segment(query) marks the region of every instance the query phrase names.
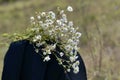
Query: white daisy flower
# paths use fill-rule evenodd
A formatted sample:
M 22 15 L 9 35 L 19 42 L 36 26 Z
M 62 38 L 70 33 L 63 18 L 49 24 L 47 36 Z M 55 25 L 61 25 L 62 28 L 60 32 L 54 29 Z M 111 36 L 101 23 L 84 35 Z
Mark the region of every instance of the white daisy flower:
M 41 40 L 41 35 L 38 35 L 34 37 L 38 40 Z
M 41 19 L 41 16 L 37 16 L 38 19 Z
M 78 66 L 74 68 L 73 72 L 76 74 L 79 72 L 79 67 Z
M 67 11 L 72 12 L 73 10 L 72 6 L 68 6 L 67 9 Z
M 43 51 L 43 55 L 46 55 L 48 53 L 44 52 Z
M 49 55 L 45 57 L 43 61 L 49 61 L 51 59 Z
M 46 13 L 44 12 L 42 12 L 41 15 L 43 17 L 45 17 Z
M 71 21 L 69 21 L 68 26 L 71 26 L 69 27 L 73 26 L 73 22 Z
M 77 59 L 73 56 L 71 56 L 70 59 L 71 62 L 73 62 Z
M 76 32 L 76 37 L 79 38 L 81 37 L 81 33 L 80 32 Z
M 36 19 L 32 16 L 31 15 L 30 20 L 34 21 L 32 20 L 34 20 Z
M 60 52 L 60 53 L 61 58 L 64 54 L 63 52 Z
M 52 11 L 49 12 L 49 13 L 52 19 L 55 19 L 56 17 L 55 13 Z
M 64 12 L 64 10 L 62 10 L 61 9 L 60 14 L 63 14 Z
M 39 43 L 36 43 L 37 48 L 38 47 L 42 46 L 41 45 L 40 41 Z
M 57 25 L 62 25 L 62 22 L 59 20 L 55 21 L 59 24 Z
M 48 54 L 51 54 L 50 48 L 49 50 L 46 50 L 47 55 Z
M 67 72 L 70 72 L 72 70 L 68 69 L 67 68 Z

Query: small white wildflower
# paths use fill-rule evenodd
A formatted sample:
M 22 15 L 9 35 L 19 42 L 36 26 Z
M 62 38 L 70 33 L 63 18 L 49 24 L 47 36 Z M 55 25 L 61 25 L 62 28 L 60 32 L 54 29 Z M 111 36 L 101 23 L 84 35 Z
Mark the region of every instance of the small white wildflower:
M 74 40 L 74 42 L 79 43 L 80 42 L 79 39 L 75 39 L 77 40 Z
M 67 72 L 70 72 L 72 70 L 68 69 L 67 68 Z
M 73 40 L 72 39 L 68 39 L 67 43 L 68 42 L 69 43 L 73 43 Z
M 75 33 L 76 32 L 75 28 L 71 27 L 70 29 L 72 30 L 69 32 Z
M 74 46 L 74 49 L 77 50 L 78 50 L 78 46 Z
M 29 18 L 32 20 L 32 22 L 35 18 L 33 16 Z
M 35 52 L 38 53 L 39 51 L 39 49 L 35 49 Z
M 43 24 L 43 21 L 39 21 L 39 24 Z
M 78 43 L 74 41 L 70 44 L 75 48 L 73 49 L 77 48 Z
M 61 9 L 60 14 L 63 14 L 64 12 L 64 10 L 62 10 Z
M 79 66 L 75 67 L 73 72 L 76 74 L 79 72 L 79 67 L 77 67 Z
M 64 54 L 63 52 L 60 52 L 60 53 L 61 58 Z
M 49 12 L 49 13 L 52 19 L 55 19 L 56 16 L 54 12 L 52 11 Z
M 72 66 L 74 68 L 78 67 L 80 63 L 78 60 L 74 62 Z
M 38 40 L 34 38 L 33 41 L 34 42 L 36 42 Z
M 49 35 L 51 35 L 52 37 L 53 31 L 49 30 Z
M 62 18 L 66 18 L 67 17 L 66 14 L 62 14 Z
M 74 54 L 72 50 L 70 53 L 70 55 L 73 55 Z
M 76 32 L 76 37 L 79 38 L 81 37 L 81 33 L 80 32 Z
M 54 50 L 56 48 L 56 44 L 52 45 L 51 49 Z
M 41 35 L 38 35 L 34 37 L 38 40 L 41 40 Z
M 64 20 L 65 24 L 66 23 L 68 22 L 66 17 Z
M 62 22 L 63 22 L 67 23 L 68 21 L 67 22 L 67 18 L 66 14 L 62 14 L 62 20 L 61 18 Z
M 65 34 L 61 34 L 62 38 L 64 35 Z
M 62 23 L 66 21 L 64 19 L 60 19 L 60 20 Z
M 55 21 L 59 24 L 57 25 L 61 25 L 63 23 L 59 20 Z
M 44 52 L 43 51 L 43 55 L 46 55 L 48 53 Z
M 43 11 L 41 14 L 42 17 L 45 17 L 46 15 L 45 11 L 44 13 Z
M 69 27 L 73 26 L 73 22 L 71 21 L 69 21 L 68 26 L 71 26 Z
M 75 49 L 74 54 L 77 55 L 77 51 Z M 78 57 L 79 56 L 76 56 L 76 60 Z
M 39 28 L 31 28 L 32 32 L 33 31 L 39 30 Z
M 33 42 L 35 42 L 39 40 L 41 40 L 41 35 L 37 35 L 33 38 Z
M 67 32 L 68 30 L 69 29 L 65 27 L 63 28 L 62 29 L 63 32 Z
M 45 23 L 41 24 L 41 25 L 43 29 L 47 29 L 49 26 L 49 24 L 48 23 Z
M 49 50 L 46 50 L 47 55 L 48 54 L 51 54 L 50 48 Z
M 41 16 L 37 16 L 38 19 L 41 19 Z
M 70 59 L 71 62 L 74 62 L 76 60 L 74 56 L 71 56 Z
M 72 12 L 73 10 L 74 9 L 70 6 L 68 6 L 67 9 L 67 11 Z
M 49 61 L 51 59 L 49 55 L 45 57 L 43 61 Z
M 63 23 L 67 23 L 67 21 L 68 23 L 67 18 L 63 18 L 59 20 L 62 22 L 62 26 L 63 26 L 67 25 Z
M 39 43 L 36 43 L 37 48 L 38 47 L 42 46 L 41 45 L 40 41 Z
M 72 66 L 73 69 L 77 67 L 76 63 L 73 63 Z
M 81 62 L 77 60 L 76 63 L 76 65 L 79 65 L 80 63 Z
M 72 50 L 72 46 L 68 45 L 66 47 L 65 45 L 65 49 L 68 51 L 71 51 Z
M 54 23 L 53 20 L 49 19 L 48 18 L 45 22 L 49 24 L 53 24 Z

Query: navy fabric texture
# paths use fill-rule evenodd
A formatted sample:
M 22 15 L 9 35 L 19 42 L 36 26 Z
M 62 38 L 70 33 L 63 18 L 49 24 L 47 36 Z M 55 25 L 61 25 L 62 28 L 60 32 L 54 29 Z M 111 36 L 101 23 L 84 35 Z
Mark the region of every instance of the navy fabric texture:
M 80 62 L 80 70 L 78 74 L 74 74 L 72 71 L 68 73 L 64 73 L 63 67 L 58 64 L 54 56 L 53 55 L 49 56 L 51 57 L 51 60 L 47 62 L 43 62 L 43 60 L 40 54 L 43 52 L 41 50 L 38 55 L 37 52 L 36 54 L 34 48 L 32 44 L 29 44 L 29 41 L 25 40 L 20 41 L 14 42 L 11 43 L 9 48 L 4 58 L 4 63 L 3 67 L 2 78 L 1 80 L 87 80 L 87 78 L 85 66 L 83 61 L 80 55 L 78 53 L 79 58 L 78 59 Z

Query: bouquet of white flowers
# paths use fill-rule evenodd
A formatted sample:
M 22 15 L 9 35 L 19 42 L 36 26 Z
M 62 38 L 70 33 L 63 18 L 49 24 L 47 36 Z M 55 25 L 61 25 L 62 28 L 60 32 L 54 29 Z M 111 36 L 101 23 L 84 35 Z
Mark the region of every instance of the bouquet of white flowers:
M 76 30 L 79 28 L 75 28 L 73 22 L 74 21 L 68 21 L 67 16 L 65 13 L 66 12 L 72 12 L 73 10 L 73 9 L 70 5 L 69 7 L 68 5 L 67 10 L 61 10 L 59 7 L 56 12 L 51 11 L 45 12 L 37 12 L 35 16 L 30 17 L 30 19 L 32 27 L 28 28 L 25 33 L 21 35 L 19 34 L 14 34 L 16 40 L 20 40 L 25 39 L 29 40 L 32 45 L 33 43 L 36 53 L 39 53 L 40 48 L 42 45 L 42 49 L 43 53 L 41 54 L 39 54 L 43 57 L 43 61 L 47 61 L 51 60 L 50 56 L 51 54 L 55 55 L 57 62 L 58 60 L 59 65 L 62 65 L 65 70 L 65 71 L 70 72 L 72 68 L 74 73 L 78 73 L 79 71 L 79 64 L 80 64 L 78 60 L 76 59 L 78 58 L 77 53 L 78 49 L 79 39 L 81 35 L 81 33 Z M 57 51 L 57 49 L 58 47 L 60 51 Z

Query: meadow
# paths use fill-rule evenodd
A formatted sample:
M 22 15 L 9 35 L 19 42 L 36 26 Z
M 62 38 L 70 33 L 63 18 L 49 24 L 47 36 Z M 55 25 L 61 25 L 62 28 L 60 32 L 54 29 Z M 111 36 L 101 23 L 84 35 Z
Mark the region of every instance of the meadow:
M 0 49 L 0 76 L 2 72 L 2 71 L 4 56 L 8 48 L 9 44 L 7 45 L 1 44 L 4 42 L 6 44 L 7 40 L 1 36 L 3 33 L 11 33 L 11 34 L 15 32 L 20 33 L 25 31 L 23 30 L 30 26 L 30 20 L 29 22 L 30 16 L 31 16 L 35 14 L 35 12 L 53 10 L 58 6 L 64 9 L 69 5 L 73 6 L 74 10 L 72 14 L 68 14 L 69 18 L 69 20 L 73 20 L 75 25 L 75 26 L 79 26 L 79 30 L 82 34 L 82 36 L 80 40 L 80 54 L 82 57 L 85 63 L 87 71 L 88 79 L 89 80 L 120 80 L 120 31 L 120 1 L 118 0 L 69 0 L 15 0 L 7 0 L 3 3 L 2 0 L 0 0 Z

